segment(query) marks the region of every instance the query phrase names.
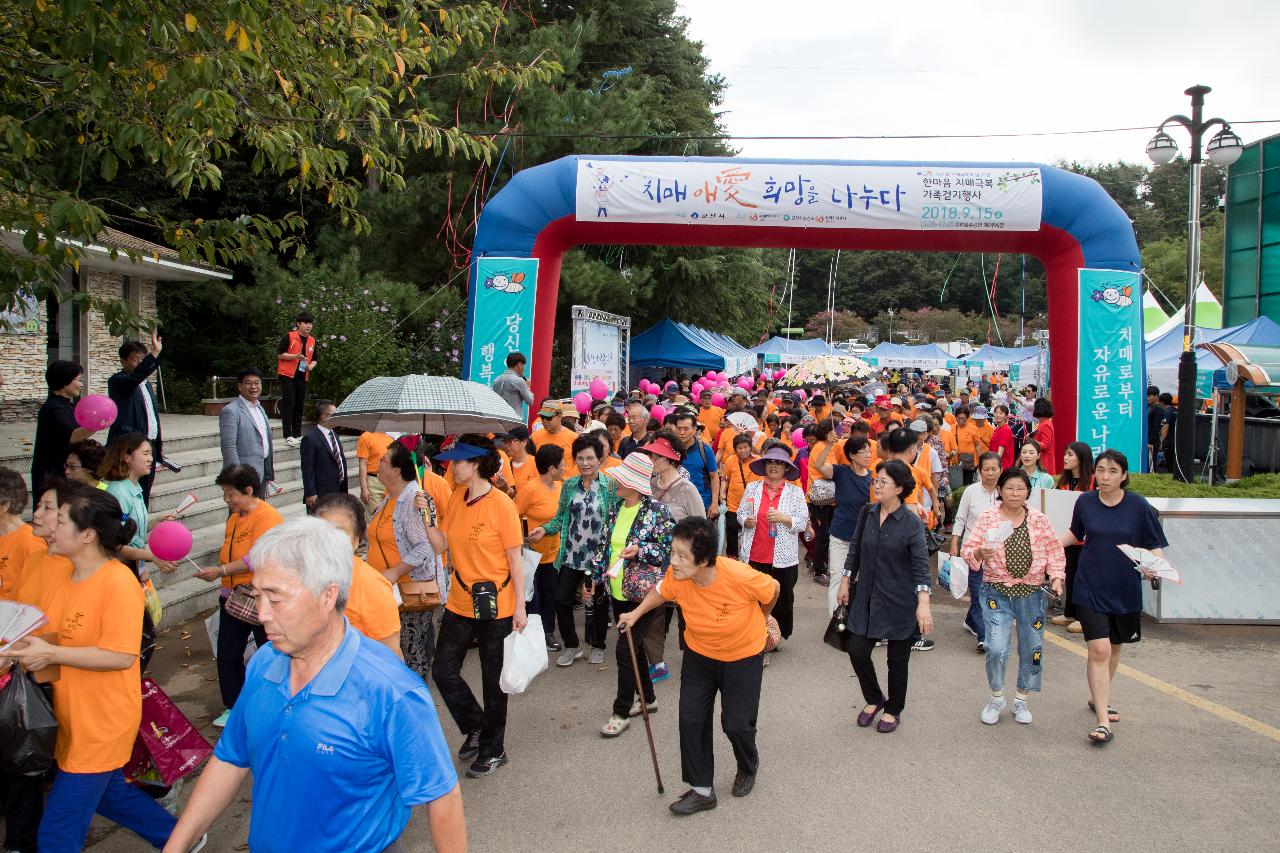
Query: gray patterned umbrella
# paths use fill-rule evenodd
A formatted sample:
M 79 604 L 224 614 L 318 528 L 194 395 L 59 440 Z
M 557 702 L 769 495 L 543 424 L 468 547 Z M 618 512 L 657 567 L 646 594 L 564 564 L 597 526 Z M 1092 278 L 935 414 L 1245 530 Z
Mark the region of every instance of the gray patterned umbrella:
M 410 375 L 395 377 L 378 377 L 362 383 L 341 404 L 331 418 L 330 425 L 376 432 L 421 433 L 433 435 L 503 432 L 525 421 L 488 386 L 455 378 L 426 375 Z

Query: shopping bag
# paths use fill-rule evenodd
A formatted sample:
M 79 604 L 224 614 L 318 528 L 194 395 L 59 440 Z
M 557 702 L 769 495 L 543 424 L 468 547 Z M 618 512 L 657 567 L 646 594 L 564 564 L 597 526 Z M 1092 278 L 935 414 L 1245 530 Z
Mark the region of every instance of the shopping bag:
M 142 678 L 142 716 L 132 756 L 124 772 L 127 781 L 172 786 L 177 780 L 189 775 L 213 752 L 213 748 L 171 700 L 151 678 Z
M 543 556 L 538 552 L 526 547 L 521 549 L 524 568 L 524 590 L 526 603 L 532 601 L 535 587 L 535 576 Z
M 0 677 L 0 770 L 17 775 L 38 776 L 53 766 L 58 729 L 58 724 L 48 700 L 41 689 L 30 676 L 15 668 L 8 674 Z
M 504 639 L 504 655 L 499 684 L 501 689 L 508 694 L 523 693 L 535 677 L 548 668 L 546 641 L 540 614 L 531 614 L 523 631 L 513 631 Z
M 959 556 L 942 555 L 939 560 L 938 585 L 947 588 L 956 600 L 964 597 L 968 590 L 968 580 L 969 568 L 966 562 Z

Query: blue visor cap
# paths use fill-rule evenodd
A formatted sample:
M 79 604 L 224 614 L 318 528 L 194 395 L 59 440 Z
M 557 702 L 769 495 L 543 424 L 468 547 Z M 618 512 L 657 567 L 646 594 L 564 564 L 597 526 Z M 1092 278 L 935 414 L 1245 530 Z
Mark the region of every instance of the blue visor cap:
M 470 460 L 486 456 L 491 452 L 487 449 L 464 443 L 456 443 L 453 447 L 433 457 L 436 461 L 444 462 L 453 461 Z

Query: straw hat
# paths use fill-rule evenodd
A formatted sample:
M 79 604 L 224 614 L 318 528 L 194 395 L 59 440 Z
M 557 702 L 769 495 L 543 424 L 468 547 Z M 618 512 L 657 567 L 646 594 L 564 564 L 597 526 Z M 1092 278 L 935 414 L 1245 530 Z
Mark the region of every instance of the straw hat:
M 619 486 L 630 488 L 647 497 L 652 497 L 652 486 L 653 464 L 651 457 L 644 452 L 636 451 L 631 453 L 619 464 L 605 470 L 604 474 L 615 479 Z

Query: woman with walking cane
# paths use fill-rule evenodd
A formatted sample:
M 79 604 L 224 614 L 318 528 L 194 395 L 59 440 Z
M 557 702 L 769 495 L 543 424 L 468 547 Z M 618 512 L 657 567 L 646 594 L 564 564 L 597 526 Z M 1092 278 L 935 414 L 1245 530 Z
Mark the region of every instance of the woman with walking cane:
M 778 598 L 779 582 L 729 557 L 717 557 L 718 539 L 714 522 L 693 516 L 677 523 L 672 534 L 671 568 L 635 609 L 618 617 L 619 631 L 628 632 L 646 613 L 672 600 L 684 612 L 686 649 L 682 661 L 679 719 L 682 777 L 692 787 L 669 807 L 675 815 L 688 815 L 715 808 L 713 748 L 711 738 L 712 717 L 717 691 L 722 703 L 721 727 L 729 739 L 738 764 L 732 791 L 735 797 L 748 796 L 754 785 L 759 763 L 755 736 L 763 667 L 762 655 L 766 642 L 766 620 Z

